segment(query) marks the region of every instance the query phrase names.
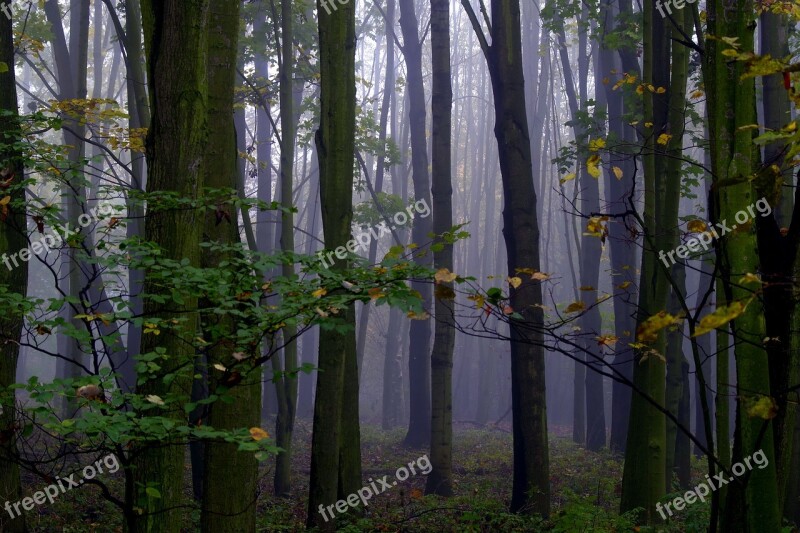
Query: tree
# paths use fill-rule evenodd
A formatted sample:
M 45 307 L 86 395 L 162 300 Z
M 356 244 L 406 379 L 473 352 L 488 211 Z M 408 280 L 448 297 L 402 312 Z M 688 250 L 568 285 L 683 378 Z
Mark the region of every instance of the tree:
M 146 0 L 142 3 L 152 121 L 146 141 L 148 173 L 147 192 L 171 191 L 188 200 L 197 200 L 202 193 L 203 177 L 200 165 L 207 145 L 207 30 L 208 0 L 154 2 Z M 180 530 L 180 507 L 183 485 L 184 447 L 177 443 L 163 442 L 140 451 L 135 464 L 137 503 L 148 511 L 136 519 L 135 532 Z M 148 213 L 144 237 L 161 247 L 165 256 L 198 267 L 200 262 L 199 246 L 202 224 L 195 209 L 173 209 Z M 150 299 L 145 302 L 144 313 L 151 317 L 182 320 L 172 335 L 144 335 L 140 352 L 147 354 L 158 348 L 171 355 L 172 365 L 164 364 L 163 372 L 168 373 L 184 362 L 194 358 L 194 347 L 183 339 L 195 338 L 197 328 L 197 298 L 188 298 L 181 306 L 167 298 L 169 308 Z M 139 384 L 137 393 L 157 396 L 188 389 L 190 384 L 179 378 L 167 385 L 160 379 L 152 379 Z M 159 294 L 161 290 L 145 277 L 144 289 L 146 294 Z M 174 409 L 163 414 L 181 419 L 185 416 L 182 409 Z M 152 497 L 155 489 L 159 497 Z
M 450 57 L 449 0 L 431 0 L 431 35 L 433 80 L 432 85 L 432 123 L 433 231 L 439 237 L 451 230 L 452 218 L 451 149 L 452 95 Z M 432 470 L 427 479 L 426 492 L 447 496 L 452 495 L 452 374 L 455 333 L 453 311 L 451 302 L 452 284 L 443 279 L 438 282 L 435 304 L 435 330 L 431 364 L 431 434 L 430 438 Z M 446 237 L 434 247 L 434 267 L 449 272 L 453 267 L 453 256 L 452 243 Z
M 208 41 L 207 73 L 208 79 L 207 122 L 215 126 L 209 129 L 201 167 L 203 184 L 210 189 L 226 190 L 232 199 L 237 196 L 237 154 L 233 103 L 241 2 L 237 0 L 221 0 L 210 4 L 207 21 Z M 204 473 L 201 526 L 203 532 L 214 532 L 222 530 L 255 531 L 258 464 L 252 453 L 237 451 L 237 445 L 212 441 L 205 444 Z M 239 383 L 229 387 L 225 382 L 225 376 L 213 368 L 220 365 L 228 369 L 236 365 L 235 346 L 224 340 L 234 338 L 239 325 L 231 314 L 204 313 L 201 323 L 204 336 L 213 346 L 207 353 L 209 372 L 209 393 L 227 396 L 230 400 L 216 401 L 208 407 L 207 425 L 219 430 L 233 430 L 244 427 L 252 428 L 260 423 L 261 367 L 249 368 Z M 235 250 L 240 240 L 235 207 L 231 203 L 206 212 L 202 240 L 224 248 L 204 247 L 200 258 L 203 268 L 220 268 L 224 262 L 233 270 Z M 220 302 L 210 301 L 201 303 L 201 308 L 212 309 L 219 306 Z M 235 284 L 228 285 L 228 298 L 236 297 Z M 234 277 L 247 274 L 233 271 Z M 230 216 L 220 215 L 220 209 Z
M 416 14 L 414 0 L 399 0 L 400 16 L 399 22 L 403 33 L 402 51 L 405 58 L 407 73 L 408 103 L 412 159 L 412 174 L 415 201 L 424 201 L 430 206 L 430 184 L 426 129 L 426 101 L 422 73 L 422 44 L 419 39 L 418 19 Z M 409 395 L 410 399 L 409 428 L 404 442 L 407 446 L 420 447 L 427 445 L 430 437 L 431 407 L 430 392 L 430 364 L 429 360 L 431 327 L 429 320 L 414 320 L 411 324 L 409 334 Z M 431 229 L 431 220 L 426 218 L 417 218 L 412 226 L 412 241 L 421 247 L 421 251 L 414 255 L 418 265 L 431 265 L 431 257 L 423 248 Z M 426 305 L 431 302 L 431 287 L 422 283 L 412 283 L 412 287 L 422 295 Z
M 0 249 L 10 252 L 21 250 L 27 246 L 24 171 L 21 154 L 16 147 L 20 136 L 14 53 L 14 42 L 11 19 L 0 15 L 0 161 L 5 162 L 0 168 L 0 200 L 7 211 L 0 222 Z M 15 390 L 9 387 L 16 382 L 17 366 L 20 347 L 18 343 L 2 342 L 0 346 L 0 436 L 0 501 L 16 501 L 21 499 L 20 472 L 18 462 L 13 459 L 17 456 Z M 12 269 L 0 268 L 0 284 L 4 292 L 15 293 L 24 299 L 27 293 L 28 271 L 27 263 Z M 23 322 L 22 309 L 0 313 L 0 339 L 18 339 L 22 331 Z M 27 531 L 24 514 L 10 520 L 4 513 L 0 518 L 0 530 L 12 533 Z
M 462 0 L 487 61 L 494 93 L 495 127 L 505 203 L 503 213 L 503 234 L 506 245 L 509 276 L 517 276 L 519 269 L 539 270 L 539 238 L 530 143 L 526 114 L 524 82 L 522 68 L 519 0 L 493 0 L 491 6 L 491 46 L 487 41 L 469 0 Z M 531 275 L 522 275 L 518 286 L 510 288 L 510 305 L 522 318 L 511 319 L 511 369 L 514 454 L 514 475 L 510 510 L 538 513 L 547 518 L 550 510 L 549 464 L 547 434 L 544 353 L 541 342 L 543 320 L 541 283 Z
M 330 250 L 343 246 L 351 237 L 353 175 L 353 156 L 355 148 L 355 7 L 352 2 L 341 4 L 329 13 L 317 0 L 320 55 L 320 123 L 315 138 L 319 163 L 321 204 L 325 247 Z M 358 374 L 356 361 L 353 308 L 349 307 L 344 313 L 343 321 L 344 331 L 322 329 L 320 335 L 317 387 L 316 392 L 307 524 L 331 531 L 335 529 L 334 520 L 326 521 L 319 512 L 320 508 L 335 503 L 338 494 L 345 497 L 361 487 L 359 428 L 358 423 Z M 347 261 L 337 260 L 331 268 L 333 274 L 338 274 L 347 268 Z M 346 387 L 356 391 L 355 397 L 346 391 Z

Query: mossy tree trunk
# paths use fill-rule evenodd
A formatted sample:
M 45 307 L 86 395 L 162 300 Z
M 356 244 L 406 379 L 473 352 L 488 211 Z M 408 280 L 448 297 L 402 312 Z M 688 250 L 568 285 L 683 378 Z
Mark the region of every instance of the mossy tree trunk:
M 753 469 L 744 485 L 730 484 L 722 529 L 736 526 L 748 531 L 776 531 L 780 529 L 780 518 L 773 432 L 770 421 L 748 415 L 748 410 L 760 395 L 770 396 L 769 358 L 763 343 L 766 331 L 762 300 L 754 296 L 753 284 L 738 282 L 743 275 L 760 271 L 755 219 L 736 220 L 736 215 L 757 200 L 756 191 L 757 184 L 751 178 L 756 168 L 758 152 L 752 141 L 753 131 L 742 127 L 756 122 L 755 103 L 755 85 L 753 79 L 741 80 L 745 65 L 741 62 L 730 62 L 722 52 L 729 47 L 721 38 L 735 38 L 741 52 L 754 52 L 755 15 L 753 1 L 737 0 L 731 10 L 724 0 L 716 0 L 708 5 L 708 32 L 718 39 L 707 39 L 704 69 L 704 80 L 707 88 L 713 176 L 713 220 L 727 221 L 732 230 L 719 240 L 718 255 L 724 293 L 728 304 L 749 302 L 745 310 L 730 323 L 737 374 L 737 427 L 732 463 L 736 462 L 762 449 L 769 462 L 766 467 Z
M 205 187 L 230 190 L 232 199 L 236 196 L 238 175 L 236 138 L 233 103 L 241 2 L 237 0 L 216 0 L 209 5 L 208 26 L 208 102 L 207 107 L 209 131 L 202 167 Z M 205 446 L 204 476 L 201 527 L 203 532 L 232 531 L 255 532 L 258 464 L 251 452 L 238 452 L 236 445 L 209 441 Z M 242 381 L 224 392 L 232 401 L 217 401 L 209 406 L 208 424 L 215 429 L 230 430 L 258 426 L 260 419 L 261 367 L 242 370 Z M 203 328 L 214 347 L 208 351 L 208 366 L 220 364 L 227 369 L 238 364 L 233 354 L 238 348 L 225 340 L 235 336 L 237 325 L 232 316 L 209 313 L 203 317 Z M 203 241 L 229 246 L 240 243 L 236 211 L 234 205 L 224 205 L 217 208 L 227 210 L 231 216 L 220 219 L 212 209 L 205 216 Z M 221 262 L 230 262 L 233 252 L 203 248 L 201 263 L 204 268 L 218 268 Z M 212 370 L 209 374 L 210 394 L 221 394 L 218 379 L 222 374 Z M 228 294 L 233 299 L 237 294 Z
M 355 139 L 355 7 L 353 2 L 341 4 L 329 13 L 317 0 L 320 59 L 320 124 L 315 137 L 319 162 L 320 192 L 325 248 L 331 250 L 344 245 L 351 237 L 352 203 Z M 334 504 L 340 495 L 346 496 L 361 487 L 360 454 L 358 418 L 358 374 L 357 370 L 354 308 L 350 306 L 343 314 L 343 319 L 351 328 L 344 332 L 322 329 L 320 333 L 317 387 L 316 391 L 307 523 L 309 527 L 319 526 L 324 531 L 335 531 L 335 519 L 324 520 L 319 507 Z M 334 263 L 331 270 L 340 271 L 347 269 L 348 262 L 341 260 Z
M 16 371 L 20 348 L 18 342 L 23 324 L 23 316 L 5 310 L 0 316 L 0 405 L 0 454 L 0 502 L 21 500 L 20 469 L 14 458 L 17 454 L 16 439 L 17 428 L 14 390 L 7 388 L 16 382 Z M 13 176 L 10 189 L 0 190 L 0 199 L 10 195 L 12 203 L 25 201 L 25 187 L 16 188 L 24 180 L 24 169 L 20 153 L 12 146 L 19 141 L 18 104 L 16 92 L 14 46 L 11 19 L 0 15 L 0 64 L 9 67 L 5 72 L 0 71 L 0 163 L 0 181 L 4 182 Z M 11 254 L 26 247 L 26 217 L 24 207 L 11 206 L 7 217 L 0 224 L 0 251 Z M 28 270 L 26 262 L 11 270 L 0 268 L 0 285 L 25 297 L 27 293 Z M 4 512 L 0 516 L 0 531 L 15 533 L 26 531 L 24 513 L 14 520 Z
M 203 177 L 201 165 L 207 145 L 207 30 L 208 0 L 168 0 L 164 2 L 144 0 L 142 5 L 152 119 L 146 142 L 148 171 L 147 192 L 171 191 L 188 200 L 198 200 L 202 197 Z M 179 442 L 159 442 L 142 448 L 136 459 L 133 471 L 136 483 L 126 497 L 145 512 L 136 517 L 132 532 L 178 532 L 182 526 L 184 458 L 185 446 Z M 195 338 L 197 331 L 197 299 L 186 297 L 182 304 L 157 305 L 151 300 L 145 301 L 144 312 L 149 317 L 184 320 L 170 334 L 144 335 L 140 352 L 149 353 L 162 347 L 170 357 L 161 368 L 164 376 L 195 358 L 194 344 L 186 341 Z M 188 259 L 191 266 L 198 267 L 200 234 L 204 221 L 198 209 L 151 211 L 146 221 L 145 238 L 163 248 L 165 257 L 175 260 Z M 177 378 L 168 385 L 158 376 L 139 385 L 137 393 L 163 396 L 172 393 L 187 394 L 191 386 L 186 378 Z M 163 411 L 163 416 L 185 419 L 182 406 Z M 159 286 L 146 276 L 144 285 L 146 294 L 159 293 Z M 148 486 L 157 490 L 161 496 L 156 499 L 144 491 Z

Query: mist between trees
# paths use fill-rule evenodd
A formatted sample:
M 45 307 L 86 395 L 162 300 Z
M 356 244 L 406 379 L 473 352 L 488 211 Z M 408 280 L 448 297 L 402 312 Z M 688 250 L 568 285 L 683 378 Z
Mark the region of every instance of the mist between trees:
M 795 2 L 735 0 L 632 2 L 343 0 L 248 2 L 237 0 L 45 0 L 36 4 L 0 3 L 0 287 L 0 503 L 0 531 L 7 533 L 91 529 L 137 533 L 296 531 L 667 531 L 775 531 L 800 524 L 800 434 L 798 430 L 800 215 L 796 194 L 800 136 L 797 124 L 800 10 Z M 116 473 L 79 484 L 78 475 L 97 457 L 115 457 Z M 676 500 L 688 491 L 698 499 L 676 514 Z

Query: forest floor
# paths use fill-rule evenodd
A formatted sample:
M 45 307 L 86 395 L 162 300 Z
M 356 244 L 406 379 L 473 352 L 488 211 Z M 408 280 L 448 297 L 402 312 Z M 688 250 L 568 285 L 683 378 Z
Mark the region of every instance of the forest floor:
M 508 513 L 512 478 L 512 440 L 509 426 L 478 430 L 467 426 L 454 428 L 454 497 L 447 499 L 424 495 L 425 475 L 412 475 L 371 500 L 363 517 L 340 515 L 340 532 L 468 532 L 648 532 L 706 531 L 708 504 L 696 503 L 686 508 L 668 524 L 654 528 L 635 528 L 632 517 L 618 515 L 622 461 L 606 452 L 594 453 L 585 451 L 572 443 L 564 428 L 551 428 L 550 451 L 552 514 L 548 521 Z M 275 498 L 272 487 L 273 462 L 262 464 L 258 510 L 258 532 L 292 532 L 304 530 L 310 463 L 311 430 L 310 421 L 299 420 L 296 427 L 293 478 L 296 484 L 290 498 Z M 122 531 L 122 518 L 119 509 L 102 499 L 97 487 L 82 487 L 62 495 L 51 505 L 46 503 L 25 514 L 30 528 L 33 532 L 103 532 Z M 371 425 L 362 428 L 362 457 L 364 480 L 386 478 L 391 484 L 397 469 L 425 455 L 427 451 L 403 448 L 404 429 L 385 432 Z M 104 480 L 115 494 L 121 494 L 123 477 L 119 473 Z M 24 477 L 26 496 L 45 485 L 41 479 Z M 199 510 L 187 510 L 186 523 L 199 525 Z M 698 482 L 703 479 L 703 462 L 693 462 L 693 473 Z M 190 488 L 191 474 L 187 463 L 186 486 Z M 199 531 L 199 527 L 186 527 L 187 532 Z M 187 488 L 187 504 L 194 502 Z

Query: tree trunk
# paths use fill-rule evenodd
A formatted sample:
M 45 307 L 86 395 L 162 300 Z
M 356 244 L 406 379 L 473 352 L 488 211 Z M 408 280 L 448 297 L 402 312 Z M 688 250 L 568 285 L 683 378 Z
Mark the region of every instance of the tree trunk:
M 449 0 L 431 0 L 432 92 L 432 121 L 433 231 L 438 237 L 449 231 L 452 225 L 451 144 L 452 98 L 450 47 Z M 435 314 L 436 318 L 433 348 L 431 359 L 431 458 L 432 470 L 427 478 L 426 493 L 447 496 L 452 495 L 452 375 L 455 330 L 452 300 L 447 293 L 452 290 L 452 284 L 443 282 L 436 287 L 439 292 L 435 299 Z M 453 270 L 453 244 L 439 238 L 434 253 L 434 268 Z
M 413 0 L 399 0 L 400 20 L 404 43 L 402 48 L 406 63 L 409 117 L 412 151 L 412 174 L 415 201 L 425 201 L 427 205 L 431 204 L 429 166 L 426 132 L 426 103 L 422 73 L 422 46 L 419 40 L 418 22 Z M 431 410 L 430 387 L 430 345 L 431 328 L 429 320 L 415 320 L 411 323 L 409 337 L 410 342 L 409 353 L 410 407 L 409 428 L 403 444 L 418 448 L 428 445 L 430 437 Z M 428 235 L 432 230 L 430 218 L 416 218 L 412 228 L 412 241 L 419 246 L 419 252 L 427 250 L 424 245 L 429 239 Z M 428 283 L 412 282 L 412 287 L 422 295 L 423 307 L 428 309 L 432 300 L 431 287 Z M 416 253 L 414 257 L 416 264 L 431 266 L 431 253 Z
M 0 167 L 3 182 L 12 177 L 11 188 L 4 192 L 11 197 L 8 216 L 0 225 L 0 250 L 14 254 L 27 246 L 26 213 L 24 208 L 25 196 L 25 187 L 21 185 L 24 179 L 24 168 L 21 155 L 15 148 L 21 137 L 19 129 L 18 104 L 16 93 L 14 43 L 11 19 L 0 15 L 0 64 L 9 67 L 5 72 L 0 72 L 0 161 L 4 161 L 4 167 Z M 17 455 L 15 390 L 8 388 L 16 382 L 17 365 L 20 347 L 18 343 L 22 330 L 23 320 L 21 313 L 6 311 L 0 318 L 0 407 L 0 432 L 11 437 L 0 441 L 0 501 L 19 501 L 22 497 L 19 466 L 15 459 Z M 9 292 L 27 296 L 28 268 L 26 263 L 12 270 L 0 267 L 0 285 L 8 288 Z M 26 531 L 24 513 L 15 518 L 9 518 L 4 511 L 0 517 L 0 530 L 9 533 L 18 533 Z
M 207 143 L 207 101 L 206 56 L 208 0 L 189 0 L 158 2 L 145 0 L 142 5 L 149 73 L 148 80 L 152 97 L 152 123 L 146 141 L 148 172 L 147 192 L 171 191 L 188 200 L 197 200 L 204 184 L 200 166 Z M 184 448 L 180 443 L 161 442 L 158 446 L 144 446 L 134 462 L 135 485 L 128 488 L 127 500 L 146 508 L 144 514 L 136 516 L 130 530 L 143 533 L 153 531 L 179 531 L 182 523 Z M 200 232 L 204 222 L 196 210 L 149 212 L 145 232 L 146 240 L 163 248 L 165 257 L 175 260 L 188 259 L 192 266 L 198 267 Z M 161 347 L 173 357 L 162 366 L 163 374 L 170 373 L 195 356 L 193 346 L 184 340 L 197 336 L 196 299 L 187 297 L 182 305 L 171 302 L 167 309 L 149 299 L 144 306 L 145 315 L 165 319 L 190 317 L 168 335 L 145 335 L 142 340 L 142 354 L 148 354 Z M 188 390 L 190 385 L 185 378 L 177 378 L 167 386 L 159 375 L 139 385 L 138 394 L 163 396 Z M 164 416 L 182 420 L 186 417 L 182 408 L 162 412 Z M 161 288 L 145 277 L 146 294 L 159 294 Z M 159 498 L 149 497 L 144 488 L 155 488 L 160 494 Z
M 353 3 L 340 4 L 337 10 L 328 13 L 318 1 L 317 8 L 319 30 L 320 98 L 320 122 L 316 137 L 320 176 L 320 191 L 325 248 L 332 250 L 344 245 L 351 237 L 353 173 L 353 157 L 355 145 L 355 7 Z M 321 330 L 313 436 L 307 525 L 326 531 L 335 531 L 335 519 L 323 516 L 319 510 L 336 502 L 337 496 L 352 493 L 361 486 L 358 416 L 358 397 L 352 404 L 352 395 L 346 392 L 345 379 L 350 379 L 355 369 L 355 381 L 352 385 L 357 392 L 358 378 L 355 349 L 356 341 L 353 330 L 342 333 L 330 330 Z M 345 322 L 353 327 L 355 320 L 353 306 L 344 312 Z M 336 261 L 331 268 L 340 271 L 347 268 L 347 261 Z
M 481 44 L 491 74 L 496 120 L 495 127 L 505 203 L 503 213 L 503 232 L 506 245 L 509 276 L 517 275 L 517 268 L 539 269 L 539 232 L 536 213 L 536 197 L 533 185 L 533 171 L 526 111 L 521 44 L 519 0 L 493 0 L 491 6 L 491 45 L 487 44 L 479 22 L 468 0 L 462 0 Z M 549 465 L 547 431 L 545 375 L 542 325 L 543 321 L 541 283 L 526 275 L 521 275 L 522 282 L 516 289 L 510 288 L 510 306 L 523 316 L 522 320 L 510 319 L 514 473 L 510 508 L 512 512 L 536 513 L 548 518 L 550 509 Z
M 215 126 L 210 128 L 202 165 L 205 187 L 228 190 L 233 198 L 238 194 L 237 148 L 233 106 L 239 22 L 239 0 L 217 0 L 208 7 L 208 123 Z M 205 446 L 205 475 L 202 505 L 201 530 L 208 533 L 224 530 L 248 532 L 255 532 L 258 463 L 251 452 L 238 452 L 236 445 L 209 441 Z M 217 401 L 209 406 L 208 424 L 215 429 L 229 430 L 253 427 L 259 425 L 261 369 L 257 367 L 242 371 L 243 380 L 224 394 L 234 401 Z M 205 336 L 213 340 L 214 347 L 208 351 L 208 366 L 219 364 L 231 369 L 238 364 L 232 354 L 237 348 L 223 339 L 234 338 L 237 325 L 230 315 L 220 317 L 212 313 L 205 317 L 203 327 L 213 326 L 219 337 L 215 339 L 210 333 Z M 231 221 L 217 221 L 216 212 L 210 211 L 206 214 L 203 241 L 230 246 L 240 243 L 237 218 L 234 214 Z M 232 261 L 234 253 L 203 248 L 201 263 L 204 268 L 219 268 L 220 263 Z M 220 384 L 214 377 L 222 374 L 211 372 L 209 388 L 213 395 Z M 233 205 L 222 208 L 233 210 Z M 214 302 L 209 302 L 209 308 L 214 307 Z

